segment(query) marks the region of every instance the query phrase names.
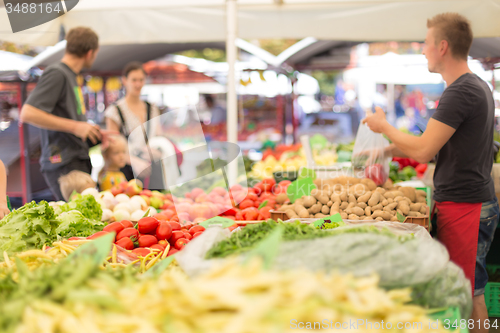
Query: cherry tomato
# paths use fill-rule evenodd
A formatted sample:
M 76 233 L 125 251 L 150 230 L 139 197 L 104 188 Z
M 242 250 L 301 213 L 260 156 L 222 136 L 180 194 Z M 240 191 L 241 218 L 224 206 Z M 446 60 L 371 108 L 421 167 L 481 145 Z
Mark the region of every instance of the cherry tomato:
M 172 247 L 171 247 L 167 255 L 168 256 L 174 255 L 174 254 L 178 252 L 178 250 Z
M 169 243 L 173 245 L 175 245 L 175 244 L 178 239 L 185 238 L 184 235 L 185 234 L 181 231 L 173 231 L 172 235 L 169 240 Z
M 193 239 L 201 235 L 203 232 L 197 232 L 193 234 Z
M 194 226 L 189 229 L 189 233 L 192 235 L 193 235 L 198 232 L 202 232 L 206 230 L 205 229 L 203 226 L 197 225 L 198 226 Z
M 159 240 L 167 240 L 171 237 L 172 233 L 172 228 L 170 224 L 166 222 L 160 222 L 156 230 L 156 238 Z
M 170 245 L 169 244 L 168 240 L 160 240 L 159 239 L 158 244 L 163 246 L 165 248 L 168 246 L 166 245 Z
M 150 249 L 142 248 L 144 247 L 141 247 L 134 249 L 132 252 L 137 255 L 140 256 L 144 257 L 148 255 L 151 251 Z
M 105 235 L 109 233 L 110 232 L 106 231 L 102 230 L 104 231 L 100 231 L 86 238 L 90 240 L 98 238 Z
M 149 234 L 155 231 L 158 226 L 159 222 L 156 218 L 152 217 L 142 217 L 138 222 L 138 231 L 143 234 Z
M 134 243 L 130 238 L 126 237 L 124 237 L 117 241 L 115 244 L 127 250 L 133 250 L 134 248 Z
M 149 235 L 142 235 L 144 236 L 140 236 L 138 240 L 139 246 L 140 247 L 149 247 L 153 245 L 158 243 L 158 241 L 155 236 Z
M 162 252 L 164 251 L 166 247 L 160 244 L 155 244 L 150 247 L 152 249 L 156 249 L 161 251 Z
M 133 228 L 125 228 L 125 229 L 118 233 L 117 237 L 116 235 L 116 240 L 119 240 L 126 237 L 126 238 L 130 238 L 132 241 L 136 241 L 139 237 L 139 233 L 137 229 Z
M 103 231 L 112 232 L 116 232 L 117 234 L 125 228 L 121 222 L 114 222 L 110 224 L 108 224 L 105 228 L 104 226 Z
M 184 235 L 184 237 L 189 240 L 193 239 L 192 238 L 192 235 L 187 231 L 183 231 Z
M 171 224 L 170 225 L 172 229 L 172 231 L 181 230 L 181 227 L 180 223 L 171 221 L 167 223 Z
M 123 228 L 130 228 L 134 227 L 134 225 L 131 221 L 127 220 L 123 220 L 119 222 L 125 227 Z
M 181 250 L 186 246 L 189 241 L 189 240 L 185 238 L 181 238 L 177 240 L 174 247 L 179 250 Z

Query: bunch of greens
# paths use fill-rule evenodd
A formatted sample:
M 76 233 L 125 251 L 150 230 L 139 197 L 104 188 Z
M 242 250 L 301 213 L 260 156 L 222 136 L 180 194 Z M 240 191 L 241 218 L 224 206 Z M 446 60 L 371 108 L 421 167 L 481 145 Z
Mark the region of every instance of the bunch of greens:
M 100 221 L 102 217 L 102 210 L 101 206 L 91 194 L 83 196 L 79 194 L 73 200 L 56 208 L 56 214 L 58 215 L 64 212 L 67 212 L 72 210 L 76 210 L 82 213 L 86 218 L 94 220 Z
M 16 257 L 15 266 L 17 272 L 12 271 L 4 277 L 0 278 L 0 332 L 13 332 L 20 323 L 25 309 L 31 304 L 42 302 L 50 305 L 50 302 L 60 303 L 77 301 L 83 303 L 94 304 L 106 309 L 113 309 L 121 306 L 114 298 L 109 295 L 106 288 L 95 289 L 95 285 L 107 286 L 118 286 L 124 282 L 136 280 L 132 265 L 129 269 L 104 271 L 99 268 L 111 249 L 112 241 L 110 237 L 104 237 L 82 246 L 64 260 L 56 264 L 49 261 L 38 269 L 32 270 L 20 259 Z
M 240 231 L 234 233 L 228 238 L 218 243 L 208 251 L 206 258 L 222 258 L 230 255 L 243 253 L 254 248 L 255 245 L 271 234 L 271 232 L 281 225 L 283 228 L 282 240 L 287 241 L 310 239 L 324 237 L 331 235 L 328 231 L 319 230 L 310 225 L 298 222 L 287 223 L 277 222 L 273 220 L 269 220 L 265 222 L 253 225 L 248 225 Z
M 103 229 L 105 225 L 104 222 L 87 218 L 79 211 L 73 210 L 74 211 L 65 212 L 61 214 L 56 218 L 60 224 L 59 225 L 56 230 L 57 235 L 63 238 L 78 237 L 87 237 Z
M 41 201 L 38 205 L 34 200 L 20 208 L 11 212 L 0 221 L 0 251 L 15 252 L 24 250 L 30 248 L 40 248 L 45 244 L 50 244 L 57 239 L 57 235 L 55 231 L 59 224 L 55 217 L 54 210 L 49 206 L 47 202 Z
M 96 216 L 97 206 L 102 213 L 100 206 L 95 200 L 93 196 L 85 196 L 91 198 L 80 199 L 76 205 L 83 209 L 83 202 L 88 202 L 92 206 L 82 212 L 74 210 L 62 213 L 56 217 L 55 211 L 47 202 L 43 201 L 37 203 L 33 201 L 16 210 L 13 211 L 0 221 L 0 253 L 4 251 L 11 252 L 17 252 L 35 248 L 41 248 L 45 245 L 50 245 L 60 237 L 66 238 L 75 237 L 87 237 L 103 229 L 104 225 L 100 220 L 94 220 L 85 216 L 84 212 L 92 216 Z

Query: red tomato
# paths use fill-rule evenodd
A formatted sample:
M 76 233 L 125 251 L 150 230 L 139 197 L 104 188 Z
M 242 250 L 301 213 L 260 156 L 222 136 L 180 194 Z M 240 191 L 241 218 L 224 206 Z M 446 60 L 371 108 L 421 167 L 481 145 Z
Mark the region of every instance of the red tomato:
M 103 231 L 112 232 L 116 232 L 117 234 L 124 229 L 124 226 L 119 222 L 114 222 L 110 224 L 109 224 L 105 227 L 104 227 Z
M 264 184 L 263 186 L 262 182 L 257 183 L 254 187 L 254 190 L 258 196 L 259 195 L 263 192 L 264 192 Z
M 198 226 L 194 226 L 189 229 L 189 233 L 192 235 L 193 235 L 198 232 L 202 232 L 206 230 L 205 229 L 203 226 L 197 225 Z
M 229 231 L 232 231 L 238 227 L 239 226 L 231 226 L 227 228 Z
M 162 252 L 164 251 L 166 247 L 160 244 L 155 244 L 150 247 L 152 249 L 157 249 L 161 251 Z
M 106 231 L 102 230 L 104 231 L 100 231 L 86 238 L 90 240 L 98 238 L 105 235 L 109 233 L 110 232 Z
M 158 244 L 163 246 L 165 249 L 169 243 L 167 240 L 160 240 L 159 239 Z
M 174 231 L 181 230 L 181 226 L 180 223 L 171 221 L 167 223 L 171 224 L 170 225 L 172 229 L 172 231 Z
M 79 237 L 71 237 L 67 240 L 71 241 L 74 240 L 80 240 L 83 238 Z
M 131 252 L 139 256 L 146 257 L 151 251 L 150 249 L 142 248 L 144 247 L 140 247 L 135 249 Z
M 244 220 L 243 212 L 239 211 L 238 211 L 235 216 L 235 220 L 241 221 Z
M 246 198 L 247 199 L 252 201 L 256 201 L 258 198 L 257 194 L 256 194 L 253 192 L 248 192 L 248 194 Z
M 116 242 L 115 244 L 127 250 L 133 250 L 134 248 L 134 242 L 129 238 L 128 237 L 124 237 L 117 241 Z
M 167 255 L 168 256 L 174 255 L 174 254 L 178 252 L 178 250 L 172 247 L 171 247 Z
M 242 211 L 244 219 L 242 220 L 246 220 L 248 221 L 253 220 L 257 220 L 259 213 L 258 209 L 254 207 L 250 207 Z
M 273 188 L 275 186 L 276 182 L 274 179 L 275 178 L 267 178 L 263 180 L 262 183 L 263 190 L 266 192 L 270 192 Z
M 172 235 L 169 240 L 169 243 L 175 245 L 175 243 L 178 239 L 183 238 L 184 238 L 184 233 L 181 231 L 174 231 L 173 230 Z
M 243 200 L 239 205 L 239 208 L 242 209 L 248 208 L 249 207 L 253 207 L 255 203 L 254 202 L 254 201 L 247 199 Z
M 226 216 L 235 216 L 237 214 L 238 210 L 235 208 L 231 208 L 229 209 L 223 213 Z
M 267 219 L 266 220 L 270 218 L 271 214 L 270 215 L 270 210 L 272 210 L 272 207 L 270 206 L 265 206 L 259 210 L 260 215 L 262 215 L 263 219 Z
M 200 231 L 193 234 L 193 239 L 201 235 L 202 235 L 203 232 Z
M 134 227 L 134 225 L 131 221 L 127 220 L 124 220 L 120 221 L 120 224 L 122 224 L 124 228 L 130 228 Z
M 170 224 L 166 222 L 160 222 L 156 230 L 156 238 L 159 240 L 167 240 L 171 237 L 172 233 L 172 228 Z
M 119 240 L 123 238 L 129 238 L 133 241 L 136 241 L 139 237 L 139 233 L 137 229 L 133 228 L 125 228 L 125 229 L 118 233 L 117 237 L 116 235 L 116 240 Z
M 149 247 L 153 245 L 158 243 L 158 241 L 155 236 L 149 235 L 142 235 L 144 236 L 140 236 L 138 240 L 139 246 L 140 247 Z
M 187 231 L 183 231 L 184 235 L 186 239 L 190 240 L 192 239 L 192 235 Z
M 188 239 L 184 238 L 180 238 L 175 242 L 175 246 L 174 247 L 179 250 L 181 250 L 186 246 L 189 241 Z
M 142 217 L 138 222 L 138 231 L 143 234 L 148 234 L 154 232 L 158 226 L 159 222 L 156 218 L 152 217 Z

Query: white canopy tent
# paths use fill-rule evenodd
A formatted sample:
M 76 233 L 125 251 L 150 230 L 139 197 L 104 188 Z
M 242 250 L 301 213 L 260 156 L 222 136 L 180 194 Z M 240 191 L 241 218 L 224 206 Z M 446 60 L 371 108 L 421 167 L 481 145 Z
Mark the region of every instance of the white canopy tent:
M 498 37 L 500 30 L 500 0 L 376 0 L 237 0 L 237 22 L 238 36 L 245 39 L 288 38 L 300 38 L 313 37 L 319 39 L 353 41 L 406 41 L 423 40 L 426 29 L 426 19 L 438 13 L 453 11 L 461 13 L 471 20 L 475 37 Z M 226 40 L 226 0 L 81 0 L 72 10 L 57 19 L 31 29 L 14 34 L 10 33 L 11 29 L 5 8 L 0 8 L 0 40 L 33 45 L 53 45 L 58 42 L 61 24 L 66 30 L 76 26 L 90 26 L 99 34 L 101 44 L 114 44 L 217 41 Z
M 352 41 L 412 41 L 423 40 L 426 32 L 426 19 L 438 13 L 453 11 L 463 14 L 471 20 L 475 37 L 498 37 L 500 33 L 500 0 L 440 0 L 436 1 L 420 0 L 320 0 L 311 1 L 301 0 L 107 0 L 80 0 L 78 4 L 68 12 L 57 19 L 33 28 L 13 34 L 5 7 L 0 9 L 0 40 L 33 45 L 55 45 L 59 40 L 61 27 L 68 29 L 78 26 L 90 26 L 99 34 L 101 45 L 144 43 L 163 43 L 217 41 L 226 40 L 227 57 L 230 68 L 228 75 L 228 141 L 235 142 L 237 133 L 235 76 L 234 67 L 236 59 L 235 37 L 247 39 L 288 38 L 300 38 L 313 37 L 318 39 Z

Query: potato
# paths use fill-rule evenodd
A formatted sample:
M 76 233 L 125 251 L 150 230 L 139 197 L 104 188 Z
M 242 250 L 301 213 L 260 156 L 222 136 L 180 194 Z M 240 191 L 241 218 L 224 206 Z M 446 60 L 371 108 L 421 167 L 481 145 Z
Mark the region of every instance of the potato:
M 392 211 L 397 207 L 398 203 L 390 203 L 392 204 L 387 204 L 389 205 L 385 206 L 383 210 L 386 211 L 390 212 L 391 211 Z
M 382 217 L 378 217 L 374 219 L 377 221 L 383 221 L 383 218 Z
M 389 192 L 392 193 L 394 197 L 395 198 L 399 196 L 404 197 L 404 193 L 398 190 L 394 191 Z
M 387 193 L 384 193 L 384 197 L 387 199 L 393 199 L 395 198 L 393 193 L 389 192 L 385 192 Z
M 353 194 L 350 194 L 348 198 L 348 202 L 351 203 L 357 203 L 357 200 Z
M 310 218 L 314 218 L 314 214 L 310 214 L 309 217 Z
M 350 202 L 347 207 L 350 208 L 357 206 L 356 205 L 356 203 L 354 202 Z
M 348 202 L 344 201 L 340 204 L 340 209 L 345 210 L 348 206 L 349 205 Z
M 382 215 L 383 211 L 381 210 L 376 210 L 378 211 L 374 211 L 371 216 L 373 218 L 382 217 Z
M 383 212 L 382 213 L 382 217 L 384 220 L 385 221 L 390 221 L 390 219 L 394 216 L 390 213 L 385 211 Z
M 394 201 L 400 203 L 398 202 L 405 201 L 406 201 L 404 196 L 399 196 L 395 197 Z
M 369 191 L 367 192 L 363 195 L 359 197 L 358 197 L 357 201 L 360 202 L 364 202 L 364 203 L 368 202 L 368 201 L 370 198 L 372 194 L 372 193 L 373 192 Z
M 395 216 L 391 217 L 390 221 L 397 222 L 399 222 L 398 218 L 396 217 L 398 216 Z
M 389 203 L 387 199 L 384 199 L 381 203 L 383 207 L 384 205 L 384 207 L 388 205 Z
M 367 188 L 371 191 L 374 191 L 377 187 L 376 183 L 372 180 L 368 178 L 366 178 L 361 180 L 361 183 L 365 184 Z
M 364 209 L 363 209 L 359 207 L 354 207 L 350 209 L 352 210 L 350 211 L 352 211 L 354 215 L 355 214 L 359 216 L 363 216 L 365 213 Z
M 348 217 L 349 220 L 359 220 L 359 217 L 358 216 L 354 214 L 350 214 Z
M 323 186 L 324 182 L 324 180 L 319 178 L 318 178 L 314 180 L 314 184 L 318 187 L 316 188 L 321 188 Z
M 365 209 L 365 215 L 367 216 L 371 216 L 372 214 L 372 212 L 371 207 L 367 206 Z
M 420 196 L 422 196 L 426 198 L 427 196 L 427 192 L 422 190 L 416 190 L 416 193 L 417 197 Z
M 421 213 L 413 211 L 409 211 L 408 214 L 408 216 L 415 217 L 419 217 L 417 216 Z
M 331 207 L 330 212 L 335 211 L 340 212 L 340 204 L 339 202 L 335 202 Z
M 401 187 L 399 190 L 405 194 L 403 195 L 411 200 L 409 201 L 415 202 L 416 200 L 416 192 L 415 188 L 407 187 Z
M 388 204 L 390 204 L 394 202 L 394 199 L 390 198 L 385 199 L 390 203 Z
M 315 205 L 311 207 L 311 209 L 310 213 L 315 214 L 319 213 L 321 210 L 323 205 L 320 203 L 316 203 Z
M 326 205 L 324 205 L 323 207 L 322 205 L 321 212 L 321 213 L 326 214 L 328 214 L 330 211 L 330 207 Z
M 407 216 L 410 210 L 410 208 L 407 202 L 408 201 L 400 201 L 398 204 L 397 208 L 401 210 L 403 213 L 403 215 Z
M 391 189 L 393 186 L 393 182 L 389 177 L 386 182 L 382 185 L 383 188 L 387 190 Z
M 362 219 L 365 220 L 373 220 L 370 216 L 366 216 Z
M 417 203 L 426 203 L 427 201 L 425 197 L 419 196 L 418 196 L 416 200 Z
M 427 207 L 426 205 L 422 205 L 420 211 L 421 214 L 425 214 L 426 216 L 427 212 Z
M 325 215 L 321 213 L 318 213 L 313 216 L 316 218 L 323 218 L 327 216 L 328 215 Z
M 344 176 L 342 176 L 334 178 L 334 180 L 336 183 L 344 185 L 348 183 L 348 177 Z
M 327 206 L 330 207 L 334 204 L 333 203 L 332 201 L 328 201 Z
M 383 208 L 382 204 L 378 204 L 376 205 L 371 207 L 371 210 L 374 211 L 379 210 L 383 210 Z
M 315 198 L 312 196 L 304 196 L 303 199 L 303 206 L 307 208 L 311 207 L 317 203 L 316 198 Z
M 341 201 L 348 201 L 348 199 L 347 192 L 344 192 L 340 193 L 339 198 L 340 196 Z
M 292 219 L 293 218 L 297 218 L 299 217 L 294 210 L 290 209 L 289 209 L 285 212 L 288 217 L 288 218 Z
M 335 193 L 333 193 L 330 198 L 332 202 L 341 202 L 342 200 L 340 199 L 340 195 Z
M 298 214 L 300 218 L 308 218 L 310 215 L 308 211 L 306 211 L 308 210 L 304 208 L 303 210 L 299 211 L 299 213 Z
M 360 183 L 359 184 L 353 185 L 350 190 L 350 193 L 354 195 L 357 199 L 358 198 L 363 195 L 368 191 L 368 189 L 364 184 Z
M 347 219 L 348 217 L 349 216 L 345 213 L 340 213 L 342 219 Z
M 378 204 L 380 199 L 380 193 L 378 192 L 373 192 L 369 200 L 368 201 L 368 205 L 373 207 L 374 206 Z
M 330 201 L 329 196 L 325 195 L 321 195 L 317 196 L 318 201 L 324 205 L 325 205 Z
M 385 189 L 381 187 L 376 187 L 378 188 L 374 191 L 381 193 L 380 194 L 384 195 L 386 191 Z
M 410 211 L 412 211 L 419 212 L 422 205 L 420 204 L 422 203 L 414 203 L 410 204 Z
M 363 209 L 365 209 L 367 206 L 368 205 L 364 202 L 359 202 L 357 205 L 357 207 L 359 207 Z
M 276 196 L 276 201 L 278 204 L 282 204 L 286 202 L 288 199 L 288 197 L 286 193 L 281 193 Z
M 299 214 L 300 211 L 304 210 L 308 211 L 307 210 L 304 206 L 297 204 L 295 204 L 295 208 L 294 209 L 297 214 Z
M 303 200 L 304 199 L 300 198 L 298 199 L 293 203 L 297 205 L 303 206 Z

